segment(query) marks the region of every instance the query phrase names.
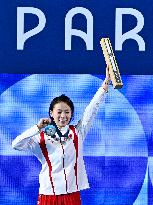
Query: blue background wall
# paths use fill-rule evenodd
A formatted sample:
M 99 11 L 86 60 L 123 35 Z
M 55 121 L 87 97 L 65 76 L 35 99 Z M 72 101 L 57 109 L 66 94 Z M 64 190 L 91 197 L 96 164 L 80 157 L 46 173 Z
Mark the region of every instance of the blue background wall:
M 94 124 L 85 141 L 84 146 L 84 158 L 91 188 L 81 192 L 83 204 L 108 205 L 153 205 L 153 138 L 152 134 L 153 116 L 153 87 L 152 89 L 153 60 L 152 56 L 153 50 L 152 40 L 153 26 L 153 4 L 152 0 L 119 1 L 117 0 L 78 1 L 72 0 L 63 1 L 59 0 L 54 1 L 46 0 L 41 0 L 37 1 L 33 0 L 2 0 L 0 8 L 0 118 L 0 204 L 4 205 L 25 204 L 31 205 L 36 204 L 39 186 L 38 177 L 41 166 L 35 157 L 30 153 L 19 152 L 12 150 L 11 145 L 12 140 L 20 133 L 34 124 L 42 117 L 47 116 L 50 100 L 57 95 L 65 93 L 71 97 L 74 102 L 76 108 L 74 124 L 79 120 L 85 107 L 89 102 L 104 78 L 105 68 L 105 62 L 99 42 L 102 37 L 109 37 L 111 41 L 119 67 L 124 85 L 122 89 L 118 91 L 111 88 L 104 103 L 102 104 Z M 123 47 L 121 51 L 115 49 L 116 14 L 116 8 L 127 8 L 134 9 L 140 12 L 144 19 L 144 25 L 139 34 L 145 42 L 145 50 L 140 52 L 137 42 L 131 39 L 124 42 Z M 88 9 L 91 13 L 93 17 L 93 50 L 86 50 L 85 42 L 79 37 L 72 36 L 72 51 L 65 50 L 65 17 L 68 12 L 75 7 L 82 7 Z M 17 23 L 20 19 L 17 16 L 17 8 L 21 7 L 32 7 L 37 8 L 43 12 L 46 19 L 46 23 L 44 29 L 38 34 L 28 39 L 26 42 L 23 50 L 17 50 Z M 122 28 L 124 33 L 135 28 L 138 22 L 136 17 L 131 15 L 124 15 Z M 78 14 L 73 18 L 72 28 L 86 32 L 87 29 L 85 16 Z M 24 29 L 25 33 L 38 25 L 38 16 L 30 14 L 25 14 Z
M 124 86 L 120 91 L 115 90 L 111 87 L 104 103 L 102 103 L 99 111 L 92 128 L 88 134 L 84 143 L 84 158 L 91 188 L 81 192 L 83 204 L 90 204 L 101 205 L 99 204 L 120 205 L 127 204 L 142 205 L 153 204 L 153 194 L 152 190 L 153 186 L 153 160 L 152 155 L 153 151 L 153 139 L 151 133 L 152 129 L 153 101 L 153 91 L 151 84 L 153 77 L 148 75 L 142 76 L 122 76 Z M 73 125 L 79 120 L 84 109 L 102 82 L 105 76 L 99 75 L 95 76 L 86 74 L 83 75 L 43 74 L 34 75 L 0 74 L 0 89 L 1 93 L 0 102 L 0 129 L 1 141 L 0 145 L 1 167 L 1 186 L 0 201 L 2 205 L 23 204 L 36 204 L 39 186 L 38 177 L 41 167 L 38 160 L 31 153 L 13 150 L 11 147 L 11 142 L 17 135 L 37 122 L 39 118 L 47 116 L 49 103 L 53 97 L 64 93 L 71 97 L 74 102 L 76 110 Z

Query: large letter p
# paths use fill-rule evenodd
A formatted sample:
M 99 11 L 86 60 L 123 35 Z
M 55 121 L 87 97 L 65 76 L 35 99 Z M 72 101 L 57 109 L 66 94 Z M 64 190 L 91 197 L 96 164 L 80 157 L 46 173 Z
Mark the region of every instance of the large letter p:
M 17 10 L 17 50 L 23 50 L 24 48 L 24 44 L 27 39 L 37 34 L 42 31 L 45 26 L 46 22 L 46 19 L 44 13 L 40 10 L 36 8 L 32 7 L 18 7 Z M 39 23 L 38 23 L 37 27 L 34 28 L 29 31 L 28 31 L 24 33 L 24 14 L 27 13 L 28 13 L 37 15 L 39 19 Z

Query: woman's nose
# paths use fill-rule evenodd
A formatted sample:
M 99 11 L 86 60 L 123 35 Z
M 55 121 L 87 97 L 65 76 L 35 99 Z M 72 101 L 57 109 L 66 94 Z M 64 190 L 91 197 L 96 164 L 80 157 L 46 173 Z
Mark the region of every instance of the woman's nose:
M 65 113 L 61 113 L 61 117 L 64 118 L 65 117 Z

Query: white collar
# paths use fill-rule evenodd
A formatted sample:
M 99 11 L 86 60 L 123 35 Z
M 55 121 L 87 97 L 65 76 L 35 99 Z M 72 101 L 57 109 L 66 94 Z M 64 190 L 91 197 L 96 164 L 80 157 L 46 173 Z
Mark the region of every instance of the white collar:
M 63 135 L 68 131 L 69 127 L 69 125 L 65 125 L 67 126 L 61 128 L 60 130 Z

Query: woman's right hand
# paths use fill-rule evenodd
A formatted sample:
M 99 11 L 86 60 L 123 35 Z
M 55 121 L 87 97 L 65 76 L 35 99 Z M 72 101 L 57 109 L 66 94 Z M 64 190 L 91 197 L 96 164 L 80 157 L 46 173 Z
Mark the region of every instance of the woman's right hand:
M 45 127 L 49 124 L 51 123 L 51 119 L 49 118 L 41 118 L 37 124 L 38 129 L 40 130 Z

